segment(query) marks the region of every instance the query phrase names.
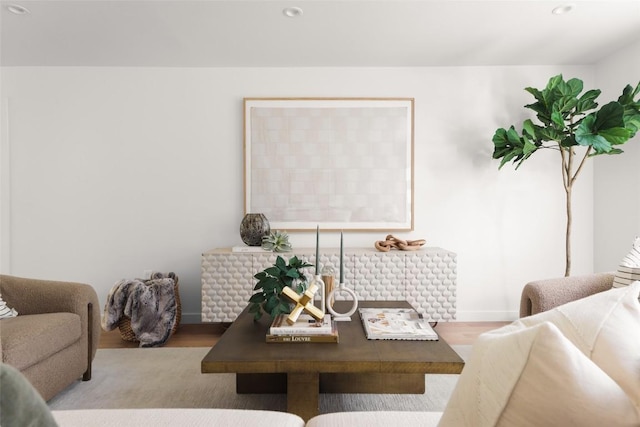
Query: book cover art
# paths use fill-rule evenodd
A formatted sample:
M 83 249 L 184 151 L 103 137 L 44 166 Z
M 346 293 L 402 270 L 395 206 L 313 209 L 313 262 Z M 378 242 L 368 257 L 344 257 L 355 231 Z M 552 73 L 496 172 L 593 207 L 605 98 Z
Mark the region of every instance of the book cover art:
M 423 318 L 416 310 L 403 308 L 360 308 L 359 312 L 367 338 L 373 340 L 438 340 L 438 336 L 427 320 Z

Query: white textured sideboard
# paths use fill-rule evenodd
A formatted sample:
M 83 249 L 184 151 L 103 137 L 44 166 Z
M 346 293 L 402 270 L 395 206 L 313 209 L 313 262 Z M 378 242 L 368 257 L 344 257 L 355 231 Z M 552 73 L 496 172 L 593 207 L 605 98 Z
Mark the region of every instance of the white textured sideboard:
M 344 250 L 344 273 L 346 286 L 356 291 L 359 300 L 406 300 L 427 318 L 434 321 L 447 321 L 456 319 L 456 297 L 457 257 L 455 253 L 437 247 L 428 247 L 415 251 L 399 251 L 381 252 L 374 249 L 360 248 Z M 315 264 L 315 249 L 297 249 L 289 253 L 274 253 L 261 251 L 233 252 L 231 248 L 209 250 L 202 254 L 201 276 L 202 286 L 202 322 L 232 322 L 247 305 L 256 281 L 253 277 L 256 273 L 274 264 L 276 257 L 280 255 L 287 260 L 295 255 L 311 263 Z M 337 284 L 339 272 L 339 249 L 323 249 L 320 258 L 321 266 L 331 265 L 335 270 Z M 315 268 L 309 267 L 308 274 L 313 274 Z M 338 295 L 336 299 L 341 300 L 343 295 Z

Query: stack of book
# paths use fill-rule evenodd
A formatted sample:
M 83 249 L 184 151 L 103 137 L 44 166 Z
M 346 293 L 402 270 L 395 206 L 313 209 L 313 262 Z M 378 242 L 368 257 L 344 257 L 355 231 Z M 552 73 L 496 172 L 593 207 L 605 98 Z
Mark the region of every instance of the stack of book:
M 266 338 L 266 343 L 339 343 L 339 338 L 336 323 L 332 321 L 331 316 L 327 314 L 321 322 L 317 322 L 315 319 L 308 315 L 302 314 L 292 326 L 287 323 L 288 314 L 279 314 L 273 321 Z

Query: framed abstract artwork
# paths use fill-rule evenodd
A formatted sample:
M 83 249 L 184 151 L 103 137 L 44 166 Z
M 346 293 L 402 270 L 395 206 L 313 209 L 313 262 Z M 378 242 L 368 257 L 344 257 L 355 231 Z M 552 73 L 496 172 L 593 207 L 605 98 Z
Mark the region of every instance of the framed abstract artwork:
M 413 230 L 413 130 L 414 98 L 244 98 L 244 213 L 263 213 L 268 219 L 272 228 L 292 231 L 301 230 L 315 230 L 318 225 L 324 230 Z

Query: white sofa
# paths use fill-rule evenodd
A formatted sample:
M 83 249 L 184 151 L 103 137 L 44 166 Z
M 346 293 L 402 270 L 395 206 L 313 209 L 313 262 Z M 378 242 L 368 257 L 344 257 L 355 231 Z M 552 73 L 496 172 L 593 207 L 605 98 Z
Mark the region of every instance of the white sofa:
M 60 427 L 75 426 L 109 427 L 140 426 L 168 427 L 183 426 L 195 427 L 252 426 L 302 427 L 347 426 L 436 426 L 442 414 L 438 412 L 350 412 L 326 414 L 320 415 L 310 420 L 306 423 L 298 416 L 282 412 L 250 410 L 210 409 L 97 409 L 91 410 L 53 411 L 54 418 Z
M 525 427 L 552 426 L 640 426 L 640 281 L 629 286 L 602 292 L 517 321 L 505 327 L 481 335 L 474 345 L 471 354 L 443 413 L 423 412 L 360 412 L 325 414 L 313 418 L 307 422 L 292 414 L 264 411 L 209 409 L 145 409 L 54 411 L 53 416 L 59 426 L 182 426 L 273 425 L 291 427 L 387 426 L 391 425 L 456 427 L 511 426 Z M 4 423 L 0 420 L 3 427 L 13 427 Z

